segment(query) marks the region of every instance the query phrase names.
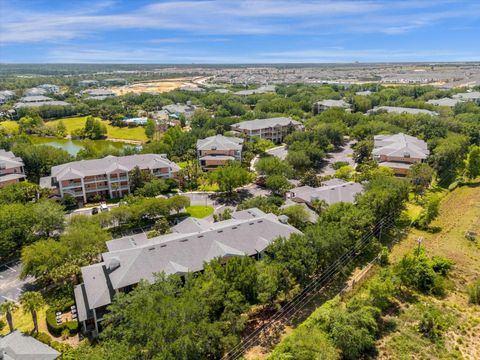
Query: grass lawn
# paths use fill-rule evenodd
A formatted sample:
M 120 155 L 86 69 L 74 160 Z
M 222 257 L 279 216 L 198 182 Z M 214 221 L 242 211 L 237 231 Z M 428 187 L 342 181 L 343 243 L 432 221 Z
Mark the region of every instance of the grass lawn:
M 186 212 L 191 216 L 197 218 L 204 218 L 214 213 L 214 208 L 210 206 L 198 205 L 193 205 L 186 208 Z
M 0 128 L 2 127 L 8 130 L 9 131 L 14 131 L 18 130 L 18 123 L 15 121 L 7 120 L 9 121 L 4 121 L 0 122 Z
M 111 126 L 107 120 L 101 120 L 105 125 L 107 129 L 107 138 L 114 139 L 130 140 L 141 141 L 146 141 L 147 139 L 145 132 L 143 127 L 133 127 L 135 128 L 123 127 L 123 128 Z M 60 121 L 62 121 L 66 127 L 68 133 L 70 133 L 74 130 L 85 127 L 86 117 L 73 117 L 71 118 L 65 118 L 51 121 L 47 122 L 47 126 L 56 124 Z
M 24 313 L 21 307 L 13 313 L 13 322 L 14 328 L 19 330 L 23 332 L 29 332 L 33 330 L 33 323 L 32 318 L 30 313 Z M 48 308 L 48 306 L 44 306 L 41 310 L 37 312 L 38 316 L 38 321 L 39 331 L 42 332 L 48 333 L 46 322 L 46 311 Z M 6 324 L 5 328 L 0 332 L 1 335 L 6 335 L 9 331 L 8 325 L 6 321 L 5 316 L 1 316 L 0 319 L 4 320 Z

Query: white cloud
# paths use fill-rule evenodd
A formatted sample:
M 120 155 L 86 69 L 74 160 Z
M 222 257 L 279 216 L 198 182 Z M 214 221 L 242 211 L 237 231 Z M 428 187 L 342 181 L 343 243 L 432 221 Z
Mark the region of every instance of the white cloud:
M 438 10 L 438 2 L 426 1 L 419 2 L 405 1 L 394 2 L 386 1 L 361 0 L 355 1 L 341 0 L 337 1 L 329 0 L 322 1 L 306 0 L 291 1 L 285 0 L 243 0 L 231 1 L 209 0 L 207 1 L 171 1 L 155 3 L 127 11 L 120 11 L 112 1 L 94 2 L 92 6 L 78 8 L 74 7 L 69 11 L 31 12 L 27 6 L 21 8 L 11 3 L 5 11 L 9 16 L 3 17 L 0 27 L 0 43 L 30 43 L 102 36 L 103 32 L 122 29 L 144 29 L 157 30 L 156 35 L 163 30 L 183 31 L 196 35 L 245 35 L 274 34 L 278 35 L 336 33 L 355 33 L 359 32 L 397 34 L 406 32 L 438 22 L 458 18 L 469 18 L 478 16 L 479 4 L 474 2 L 464 4 L 461 9 L 447 12 Z

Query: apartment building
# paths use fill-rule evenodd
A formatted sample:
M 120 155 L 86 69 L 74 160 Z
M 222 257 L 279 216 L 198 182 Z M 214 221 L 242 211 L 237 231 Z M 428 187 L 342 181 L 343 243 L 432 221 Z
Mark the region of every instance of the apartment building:
M 235 137 L 228 137 L 221 135 L 216 135 L 207 138 L 198 140 L 196 145 L 198 158 L 201 166 L 204 170 L 211 170 L 223 165 L 228 161 L 241 161 L 243 143 L 243 139 Z
M 11 151 L 5 151 L 4 149 L 0 149 L 0 188 L 4 187 L 4 186 L 22 181 L 25 179 L 24 167 L 24 163 L 20 157 L 16 157 Z
M 258 137 L 270 140 L 276 143 L 280 143 L 287 134 L 295 130 L 299 130 L 303 129 L 303 125 L 299 122 L 287 117 L 278 117 L 276 118 L 258 119 L 247 121 L 245 121 L 231 125 L 231 129 L 245 134 L 250 137 Z
M 396 175 L 403 176 L 407 175 L 409 169 L 413 164 L 423 162 L 428 158 L 429 152 L 426 142 L 415 137 L 401 133 L 393 135 L 378 135 L 374 136 L 374 148 L 372 152 L 373 159 L 378 162 L 378 166 L 385 166 L 390 168 L 394 171 Z
M 437 116 L 440 114 L 438 113 L 430 110 L 415 108 L 400 107 L 390 106 L 377 106 L 372 109 L 368 110 L 367 114 L 373 114 L 385 112 L 387 113 L 410 114 L 416 115 L 419 114 L 424 114 L 432 116 Z
M 302 186 L 291 189 L 286 195 L 288 199 L 298 203 L 305 204 L 311 207 L 313 202 L 317 200 L 324 201 L 329 205 L 330 205 L 340 202 L 354 203 L 357 195 L 363 192 L 363 187 L 361 184 L 353 182 L 348 182 L 341 179 L 332 179 L 321 183 L 321 187 Z
M 347 110 L 350 110 L 351 106 L 351 105 L 343 100 L 324 100 L 314 103 L 313 108 L 313 114 L 315 115 L 332 108 L 339 108 Z
M 301 232 L 287 223 L 288 218 L 265 213 L 258 209 L 253 208 L 247 210 L 239 211 L 232 214 L 232 219 L 213 223 L 202 219 L 188 218 L 172 228 L 173 233 L 150 238 L 143 233 L 107 241 L 108 252 L 102 254 L 102 262 L 81 268 L 83 283 L 75 287 L 74 292 L 75 300 L 82 332 L 97 336 L 101 328 L 101 322 L 115 294 L 130 291 L 142 280 L 152 283 L 155 279 L 155 274 L 163 272 L 167 275 L 176 274 L 183 276 L 188 273 L 202 271 L 205 263 L 217 258 L 225 262 L 230 258 L 237 256 L 251 256 L 259 259 L 262 252 L 278 237 L 288 237 L 292 234 L 301 234 Z
M 168 159 L 166 155 L 152 154 L 143 154 L 119 157 L 110 156 L 100 159 L 76 161 L 52 167 L 51 172 L 51 176 L 40 178 L 40 186 L 52 189 L 61 197 L 70 194 L 82 202 L 86 202 L 97 194 L 105 198 L 115 198 L 122 197 L 130 193 L 130 189 L 129 174 L 137 165 L 141 170 L 150 172 L 153 175 L 160 178 L 173 178 L 180 169 L 178 165 Z

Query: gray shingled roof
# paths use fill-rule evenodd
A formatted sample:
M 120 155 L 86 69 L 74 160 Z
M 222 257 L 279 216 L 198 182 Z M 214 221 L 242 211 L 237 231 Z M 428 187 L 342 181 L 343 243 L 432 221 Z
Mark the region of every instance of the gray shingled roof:
M 467 100 L 476 100 L 480 99 L 480 92 L 476 91 L 477 92 L 473 92 L 459 93 L 452 96 L 452 97 L 456 99 Z
M 240 138 L 234 137 L 228 137 L 221 135 L 216 135 L 203 139 L 199 139 L 196 144 L 197 150 L 201 151 L 210 150 L 241 150 L 243 145 L 244 140 Z
M 15 168 L 20 166 L 24 166 L 24 164 L 21 158 L 14 155 L 13 152 L 4 150 L 5 149 L 0 149 L 0 164 L 2 164 L 5 169 Z
M 334 100 L 328 99 L 330 100 L 326 100 L 318 101 L 316 104 L 324 105 L 322 106 L 333 108 L 331 107 L 348 108 L 350 107 L 350 104 L 349 104 L 343 100 Z
M 373 114 L 378 112 L 385 111 L 389 113 L 411 114 L 425 114 L 433 116 L 435 116 L 440 115 L 436 112 L 424 109 L 412 108 L 403 107 L 385 106 L 377 106 L 372 109 L 368 111 L 368 114 Z
M 188 223 L 172 228 L 178 232 L 148 239 L 144 236 L 132 236 L 106 242 L 110 252 L 102 254 L 103 262 L 82 268 L 82 273 L 85 286 L 85 295 L 90 308 L 106 305 L 113 298 L 113 290 L 138 283 L 141 279 L 153 282 L 155 273 L 164 272 L 168 274 L 183 274 L 187 272 L 194 272 L 202 270 L 205 263 L 217 257 L 227 258 L 232 256 L 245 255 L 251 256 L 262 251 L 275 239 L 280 236 L 287 237 L 292 234 L 301 232 L 288 224 L 281 223 L 275 215 L 264 213 L 258 209 L 250 209 L 234 213 L 232 219 L 215 223 L 208 223 L 202 220 L 187 219 Z M 81 303 L 83 295 L 80 287 L 75 294 L 77 304 Z
M 175 163 L 167 159 L 165 155 L 157 154 L 137 154 L 133 155 L 120 157 L 110 156 L 101 159 L 76 161 L 52 167 L 51 172 L 51 176 L 57 178 L 57 180 L 65 180 L 93 175 L 105 174 L 110 173 L 118 169 L 124 171 L 131 171 L 137 166 L 141 169 L 169 167 L 173 173 L 180 170 L 179 166 Z
M 314 199 L 323 200 L 329 205 L 341 202 L 345 202 L 354 203 L 356 195 L 363 192 L 363 187 L 361 184 L 353 182 L 347 182 L 336 178 L 336 183 L 329 185 L 324 185 L 316 188 L 307 186 L 298 187 L 290 190 L 292 200 L 299 200 L 310 204 Z
M 462 101 L 458 99 L 446 98 L 442 98 L 440 99 L 432 99 L 427 101 L 427 103 L 437 106 L 444 106 L 453 107 L 458 103 Z
M 61 354 L 49 346 L 28 335 L 24 334 L 17 330 L 5 336 L 0 338 L 0 358 L 7 360 L 25 360 L 29 359 L 36 360 L 54 360 Z
M 426 159 L 430 153 L 425 142 L 415 137 L 401 133 L 393 135 L 378 135 L 374 136 L 374 148 L 372 152 L 373 155 L 382 155 L 396 157 L 404 157 L 407 153 L 411 158 Z
M 292 119 L 288 117 L 275 117 L 277 118 L 257 119 L 252 120 L 248 121 L 245 121 L 231 125 L 232 129 L 256 130 L 266 128 L 278 126 L 300 125 L 301 123 Z

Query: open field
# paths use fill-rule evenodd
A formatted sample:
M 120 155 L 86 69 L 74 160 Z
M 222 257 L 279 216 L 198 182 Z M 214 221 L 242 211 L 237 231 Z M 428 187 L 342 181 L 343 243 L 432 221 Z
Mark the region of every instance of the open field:
M 115 140 L 122 141 L 127 140 L 139 142 L 147 141 L 144 128 L 140 126 L 131 128 L 127 127 L 115 127 L 110 125 L 108 121 L 102 120 L 107 128 L 107 138 L 110 140 Z M 69 118 L 64 118 L 46 122 L 46 126 L 52 126 L 61 121 L 63 122 L 69 134 L 73 131 L 85 127 L 86 117 L 71 117 Z M 5 121 L 0 123 L 0 128 L 3 127 L 10 131 L 14 131 L 18 129 L 18 123 L 15 121 Z
M 122 140 L 145 141 L 147 140 L 144 129 L 143 127 L 133 127 L 135 128 L 123 127 L 123 128 L 111 126 L 107 120 L 101 120 L 106 125 L 107 129 L 107 138 L 111 140 L 114 139 Z M 79 129 L 84 127 L 86 119 L 86 117 L 73 117 L 71 118 L 65 118 L 47 122 L 47 126 L 51 126 L 54 125 L 62 120 L 67 129 L 67 132 L 70 133 L 74 130 Z
M 185 77 L 181 78 L 167 79 L 141 82 L 117 87 L 113 87 L 110 89 L 118 95 L 124 95 L 128 93 L 161 93 L 171 91 L 179 88 L 182 86 L 190 86 L 195 85 L 196 82 L 204 79 L 201 77 Z

